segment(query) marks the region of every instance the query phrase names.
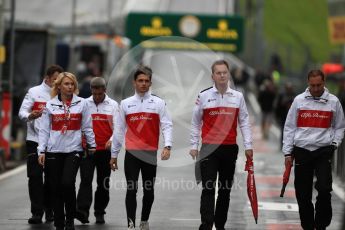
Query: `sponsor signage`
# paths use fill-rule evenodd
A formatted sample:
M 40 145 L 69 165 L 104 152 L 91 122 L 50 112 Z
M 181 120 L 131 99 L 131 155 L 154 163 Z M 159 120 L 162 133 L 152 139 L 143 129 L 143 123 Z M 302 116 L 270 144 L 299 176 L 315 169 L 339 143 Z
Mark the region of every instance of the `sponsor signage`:
M 345 44 L 345 16 L 340 16 L 338 17 L 331 17 L 328 19 L 329 31 L 329 35 L 331 43 L 336 44 Z
M 126 36 L 131 39 L 132 46 L 135 46 L 139 44 L 145 48 L 178 49 L 200 50 L 207 49 L 218 51 L 237 53 L 243 50 L 244 25 L 243 18 L 238 16 L 198 15 L 170 14 L 130 13 L 127 18 L 126 25 Z M 181 37 L 189 38 L 188 41 L 176 38 Z M 159 37 L 162 39 L 152 39 Z M 199 43 L 193 43 L 193 41 L 197 41 Z

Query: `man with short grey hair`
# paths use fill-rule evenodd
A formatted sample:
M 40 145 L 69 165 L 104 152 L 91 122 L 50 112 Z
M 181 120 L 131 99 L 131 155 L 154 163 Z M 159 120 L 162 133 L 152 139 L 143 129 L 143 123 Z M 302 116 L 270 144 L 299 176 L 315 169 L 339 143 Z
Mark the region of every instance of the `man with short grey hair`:
M 91 80 L 90 85 L 92 96 L 86 99 L 87 100 L 92 117 L 92 124 L 96 142 L 96 152 L 93 154 L 86 153 L 80 164 L 80 174 L 81 180 L 79 190 L 77 197 L 77 206 L 76 219 L 83 223 L 89 223 L 89 211 L 92 201 L 92 183 L 95 167 L 97 170 L 97 188 L 94 197 L 95 197 L 94 206 L 94 214 L 96 218 L 96 224 L 104 224 L 105 222 L 104 218 L 105 210 L 109 202 L 109 180 L 111 171 L 109 163 L 110 159 L 110 149 L 114 125 L 115 113 L 118 109 L 118 103 L 110 98 L 106 94 L 106 83 L 103 77 L 95 77 Z
M 100 77 L 95 77 L 91 80 L 90 85 L 91 90 L 94 89 L 96 89 L 101 88 L 106 89 L 106 82 L 104 78 Z

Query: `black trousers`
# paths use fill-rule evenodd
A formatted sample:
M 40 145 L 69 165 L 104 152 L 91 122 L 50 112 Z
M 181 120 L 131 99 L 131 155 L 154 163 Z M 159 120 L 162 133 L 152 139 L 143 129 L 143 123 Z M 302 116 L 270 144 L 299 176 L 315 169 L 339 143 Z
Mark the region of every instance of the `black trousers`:
M 332 183 L 331 161 L 334 150 L 332 146 L 325 146 L 314 151 L 310 151 L 295 146 L 292 152 L 295 158 L 295 182 L 294 182 L 297 201 L 299 206 L 299 211 L 302 228 L 307 230 L 316 228 L 317 229 L 324 229 L 331 223 L 332 215 L 331 199 Z M 317 180 L 314 188 L 319 192 L 316 198 L 315 208 L 312 201 L 313 180 L 314 174 Z
M 39 165 L 38 161 L 38 157 L 37 150 L 38 143 L 33 141 L 26 141 L 27 159 L 27 172 L 28 182 L 29 196 L 31 204 L 31 213 L 34 215 L 38 215 L 42 216 L 45 210 L 52 210 L 52 204 L 51 193 L 49 192 L 48 179 L 44 171 L 43 167 Z M 43 177 L 44 174 L 44 179 Z
M 136 196 L 138 188 L 138 178 L 141 170 L 143 189 L 143 197 L 142 204 L 141 221 L 147 221 L 149 218 L 152 206 L 154 199 L 154 186 L 156 174 L 157 164 L 157 151 L 126 151 L 124 166 L 127 185 L 126 199 L 125 199 L 127 215 L 128 225 L 132 222 L 135 226 L 136 213 L 136 209 L 137 205 Z
M 80 163 L 80 176 L 81 180 L 77 197 L 77 210 L 82 212 L 88 215 L 92 202 L 92 184 L 95 168 L 97 173 L 97 187 L 95 193 L 94 212 L 95 216 L 99 215 L 103 215 L 106 213 L 105 210 L 109 202 L 109 181 L 111 170 L 109 163 L 111 156 L 110 151 L 106 150 L 97 150 L 94 154 L 83 157 Z
M 81 152 L 74 152 L 70 153 L 46 153 L 45 165 L 50 187 L 54 198 L 54 225 L 57 227 L 64 227 L 65 221 L 73 221 L 75 216 L 76 204 L 76 195 L 75 186 L 76 176 L 79 166 L 80 162 Z
M 230 198 L 231 187 L 232 187 L 238 151 L 238 145 L 206 145 L 204 144 L 200 151 L 200 163 L 202 182 L 202 189 L 200 210 L 201 220 L 200 230 L 211 230 L 214 222 L 216 227 L 222 229 L 224 227 L 227 220 Z M 217 173 L 218 175 L 218 196 L 215 207 L 215 189 L 217 181 Z

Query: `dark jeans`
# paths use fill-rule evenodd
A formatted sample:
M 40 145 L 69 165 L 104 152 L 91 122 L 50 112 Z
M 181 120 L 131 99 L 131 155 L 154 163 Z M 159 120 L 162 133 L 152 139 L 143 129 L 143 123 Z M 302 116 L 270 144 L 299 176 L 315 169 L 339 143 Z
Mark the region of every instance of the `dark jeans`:
M 103 215 L 106 213 L 105 210 L 109 202 L 109 181 L 111 170 L 109 163 L 110 159 L 110 151 L 106 150 L 97 150 L 94 154 L 83 157 L 80 163 L 80 177 L 81 179 L 77 199 L 77 210 L 82 212 L 88 215 L 91 206 L 92 200 L 92 184 L 94 173 L 95 167 L 97 174 L 97 188 L 95 193 L 94 212 L 95 216 L 99 215 Z
M 131 221 L 135 226 L 136 210 L 137 205 L 136 196 L 138 188 L 138 178 L 141 170 L 143 189 L 143 197 L 142 204 L 141 221 L 147 221 L 150 215 L 151 209 L 154 199 L 154 186 L 156 174 L 157 164 L 157 155 L 156 151 L 126 151 L 124 166 L 125 170 L 125 174 L 127 183 L 126 206 L 128 225 Z
M 302 227 L 307 230 L 316 228 L 317 229 L 324 229 L 331 223 L 332 215 L 331 198 L 332 184 L 331 161 L 334 150 L 332 146 L 325 146 L 314 151 L 310 151 L 295 146 L 292 152 L 295 158 L 295 188 L 296 196 L 299 207 L 299 211 Z M 315 188 L 318 192 L 315 205 L 315 213 L 314 210 L 314 206 L 312 200 L 313 180 L 314 174 L 317 180 L 315 186 Z
M 75 216 L 76 204 L 76 195 L 75 186 L 76 176 L 79 166 L 82 153 L 78 152 L 73 152 L 71 153 L 46 153 L 45 164 L 47 175 L 49 179 L 50 188 L 53 194 L 54 200 L 54 225 L 57 227 L 63 227 L 65 224 L 65 216 L 67 221 L 73 221 Z
M 223 229 L 227 220 L 230 198 L 231 187 L 232 187 L 238 151 L 238 145 L 206 145 L 204 144 L 200 151 L 200 162 L 202 182 L 202 188 L 200 211 L 202 224 L 199 229 L 211 230 L 214 222 L 216 227 L 216 228 Z M 215 207 L 215 191 L 217 176 L 218 173 L 218 196 Z
M 33 141 L 26 141 L 27 159 L 27 170 L 28 184 L 29 194 L 31 205 L 31 213 L 34 215 L 38 215 L 42 216 L 45 210 L 52 210 L 52 204 L 51 193 L 49 192 L 48 179 L 45 173 L 43 181 L 43 175 L 44 171 L 42 166 L 40 166 L 38 162 L 38 158 L 37 149 L 38 143 Z

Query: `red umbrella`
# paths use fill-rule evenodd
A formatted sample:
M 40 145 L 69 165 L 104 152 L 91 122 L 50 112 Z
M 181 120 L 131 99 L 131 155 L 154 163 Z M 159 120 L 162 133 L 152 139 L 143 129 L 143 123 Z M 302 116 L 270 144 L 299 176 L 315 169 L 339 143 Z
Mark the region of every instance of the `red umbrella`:
M 250 201 L 253 214 L 256 223 L 257 225 L 258 215 L 258 205 L 256 189 L 254 174 L 254 169 L 253 162 L 252 158 L 247 158 L 246 164 L 245 167 L 245 171 L 248 171 L 247 182 L 247 192 L 249 200 Z
M 197 157 L 195 163 L 195 178 L 198 185 L 202 180 L 201 177 L 201 175 L 200 161 L 199 157 Z
M 334 63 L 324 63 L 322 66 L 322 68 L 323 72 L 327 75 L 336 73 L 340 73 L 344 71 L 345 69 L 343 65 L 342 64 Z
M 287 184 L 288 184 L 291 171 L 292 165 L 291 163 L 290 166 L 289 164 L 286 168 L 285 166 L 285 171 L 283 175 L 283 183 L 281 191 L 280 197 L 283 197 L 284 195 L 285 189 Z

